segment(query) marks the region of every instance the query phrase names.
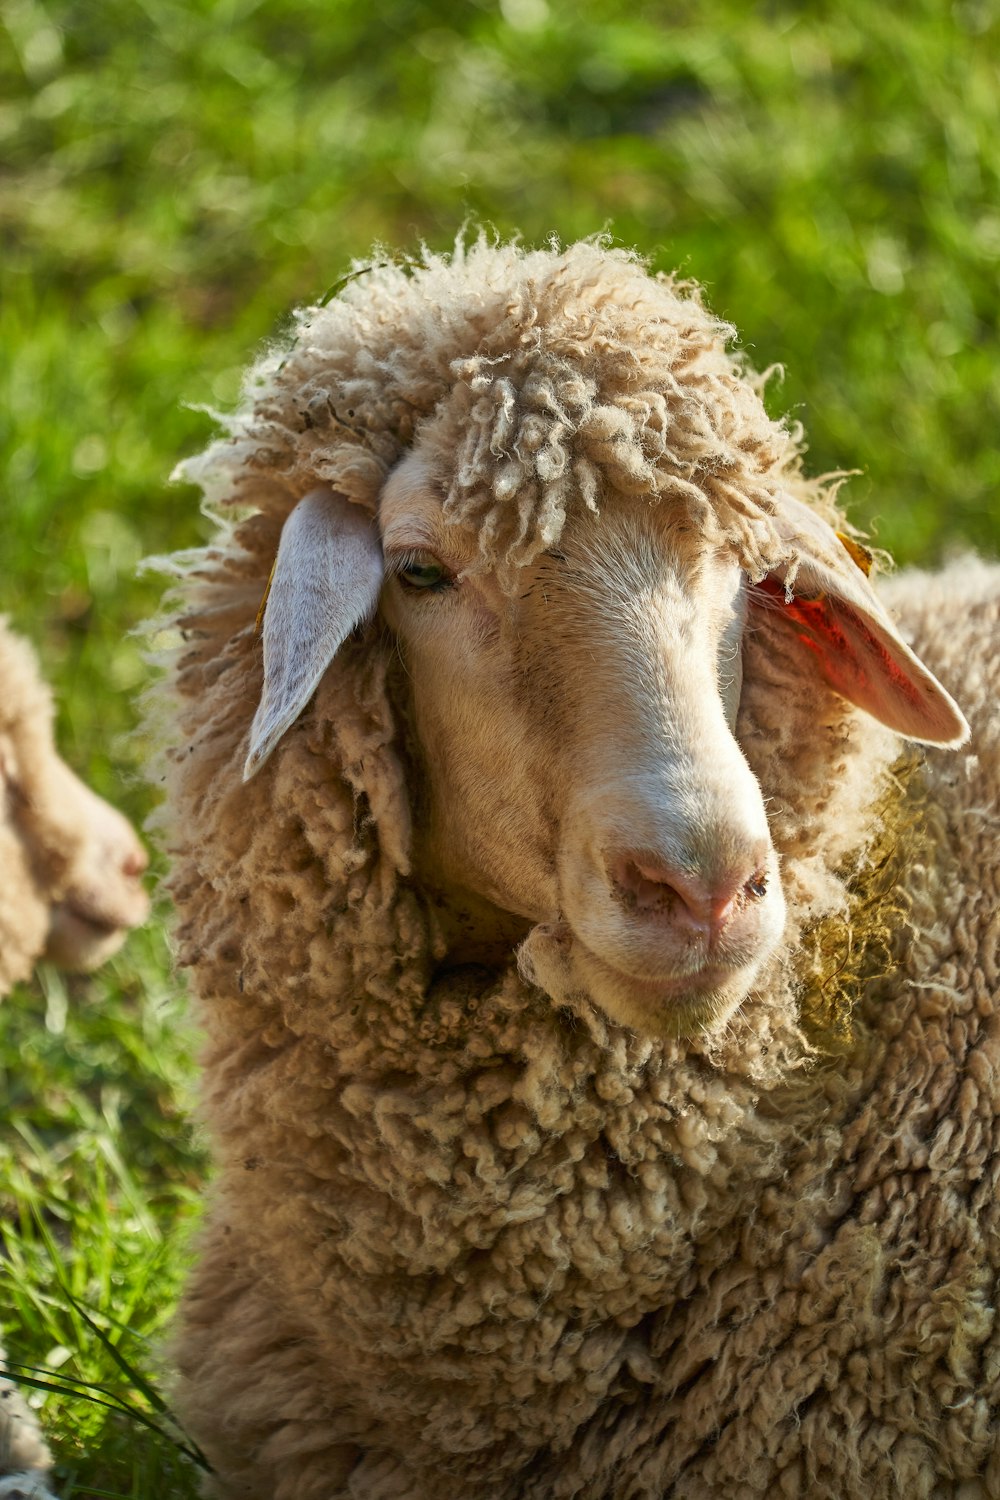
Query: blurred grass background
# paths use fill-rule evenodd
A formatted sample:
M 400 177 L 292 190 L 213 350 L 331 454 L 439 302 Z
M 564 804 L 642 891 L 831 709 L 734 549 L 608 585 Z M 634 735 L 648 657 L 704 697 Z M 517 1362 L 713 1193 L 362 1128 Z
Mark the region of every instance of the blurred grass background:
M 854 518 L 903 561 L 930 562 L 955 546 L 1000 550 L 998 275 L 1000 268 L 1000 10 L 995 0 L 910 0 L 904 5 L 736 0 L 384 0 L 1 0 L 0 19 L 0 606 L 36 643 L 58 692 L 63 750 L 96 787 L 140 820 L 150 804 L 137 775 L 133 696 L 146 676 L 132 628 L 155 608 L 157 580 L 135 576 L 138 559 L 204 538 L 195 495 L 166 484 L 173 463 L 205 442 L 212 424 L 200 409 L 234 402 L 243 365 L 297 303 L 319 295 L 377 240 L 404 251 L 420 239 L 445 249 L 467 218 L 536 243 L 554 231 L 565 239 L 601 230 L 706 283 L 712 307 L 735 322 L 756 366 L 785 365 L 768 399 L 806 424 L 814 469 L 859 468 L 847 492 Z M 159 920 L 97 977 L 66 981 L 46 970 L 5 1005 L 0 1033 L 0 1316 L 13 1357 L 60 1375 L 127 1388 L 108 1344 L 149 1372 L 177 1288 L 204 1165 L 188 1126 L 193 1049 Z M 49 1396 L 45 1408 L 67 1495 L 181 1497 L 194 1494 L 194 1469 L 147 1429 L 73 1396 Z

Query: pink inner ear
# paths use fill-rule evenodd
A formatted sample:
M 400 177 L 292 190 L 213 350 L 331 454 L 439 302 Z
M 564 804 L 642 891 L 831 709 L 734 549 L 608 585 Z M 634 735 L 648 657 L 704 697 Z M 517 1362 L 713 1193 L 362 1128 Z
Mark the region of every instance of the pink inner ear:
M 877 616 L 832 593 L 819 592 L 812 598 L 794 596 L 788 601 L 782 580 L 767 576 L 751 592 L 764 595 L 778 606 L 781 619 L 790 626 L 817 665 L 824 680 L 839 694 L 895 731 L 926 744 L 959 745 L 968 738 L 968 726 L 953 701 L 887 622 L 884 628 Z
M 825 679 L 841 695 L 880 718 L 884 715 L 885 694 L 904 700 L 919 711 L 926 700 L 910 674 L 858 613 L 843 602 L 821 596 L 811 599 L 794 596 L 787 602 L 783 582 L 768 576 L 756 588 L 780 602 L 784 619 L 801 627 L 797 632 L 799 640 L 818 659 Z

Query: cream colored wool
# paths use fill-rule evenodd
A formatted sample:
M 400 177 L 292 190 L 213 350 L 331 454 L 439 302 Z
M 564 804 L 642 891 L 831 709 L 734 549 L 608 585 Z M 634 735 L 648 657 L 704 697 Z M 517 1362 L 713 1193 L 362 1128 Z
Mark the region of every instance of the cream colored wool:
M 60 757 L 53 740 L 53 704 L 29 646 L 0 621 L 0 996 L 28 976 L 38 958 L 47 957 L 69 969 L 91 970 L 119 947 L 128 928 L 144 920 L 149 905 L 139 881 L 147 860 L 128 821 L 80 782 Z
M 172 856 L 181 963 L 191 968 L 206 1043 L 202 1110 L 219 1171 L 176 1341 L 181 1414 L 217 1469 L 216 1493 L 248 1500 L 738 1500 L 751 1496 L 984 1497 L 1000 1493 L 997 1171 L 997 818 L 1000 571 L 977 564 L 896 595 L 911 630 L 974 724 L 971 753 L 934 752 L 902 783 L 894 774 L 902 743 L 811 678 L 805 693 L 796 644 L 765 610 L 747 634 L 738 736 L 767 800 L 790 910 L 783 949 L 750 999 L 721 1033 L 673 1043 L 648 1039 L 609 1021 L 586 999 L 552 935 L 529 938 L 522 978 L 515 963 L 436 974 L 435 917 L 410 872 L 411 793 L 403 675 L 377 622 L 341 649 L 307 710 L 254 781 L 240 781 L 261 675 L 255 621 L 285 515 L 319 481 L 374 509 L 384 476 L 417 434 L 450 476 L 445 509 L 480 526 L 482 565 L 514 571 L 558 539 L 565 515 L 633 492 L 689 507 L 709 543 L 730 545 L 754 579 L 787 557 L 770 517 L 787 491 L 837 521 L 830 490 L 802 478 L 797 437 L 767 418 L 752 383 L 691 287 L 650 278 L 632 258 L 594 243 L 533 253 L 479 243 L 449 259 L 359 273 L 332 304 L 300 314 L 294 341 L 258 366 L 230 434 L 188 469 L 226 514 L 216 543 L 177 564 L 181 647 L 172 673 L 163 834 Z M 896 967 L 860 986 L 850 1022 L 812 1053 L 798 1024 L 802 995 L 835 982 L 823 933 L 838 922 L 863 946 L 876 927 L 853 900 L 886 836 L 912 840 L 892 902 Z
M 0 984 L 0 996 L 26 977 L 46 946 L 51 914 L 50 892 L 63 880 L 75 848 L 83 846 L 84 829 L 64 828 L 41 840 L 41 858 L 35 858 L 15 821 L 9 793 L 4 784 L 3 815 L 0 819 Z M 18 745 L 18 761 L 28 768 L 46 767 L 52 757 L 52 698 L 41 680 L 30 648 L 0 622 L 0 736 Z M 44 793 L 34 801 L 48 802 Z

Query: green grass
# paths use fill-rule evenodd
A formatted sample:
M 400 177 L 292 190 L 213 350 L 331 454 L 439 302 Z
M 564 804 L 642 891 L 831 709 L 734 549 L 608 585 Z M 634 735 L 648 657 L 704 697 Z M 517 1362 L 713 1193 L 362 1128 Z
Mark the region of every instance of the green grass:
M 928 562 L 952 547 L 1000 548 L 1000 367 L 997 356 L 1000 255 L 1000 28 L 989 0 L 746 4 L 744 0 L 465 0 L 3 0 L 0 24 L 0 604 L 37 643 L 59 694 L 61 743 L 73 764 L 138 820 L 149 810 L 131 699 L 146 677 L 133 627 L 155 607 L 156 581 L 134 572 L 139 557 L 201 540 L 205 530 L 192 492 L 166 485 L 173 463 L 205 441 L 211 424 L 198 407 L 232 403 L 248 356 L 279 330 L 291 304 L 321 294 L 375 239 L 406 250 L 420 238 L 444 248 L 467 218 L 537 241 L 603 230 L 706 283 L 713 307 L 736 322 L 757 366 L 786 366 L 768 399 L 806 424 L 815 469 L 855 468 L 853 515 L 905 561 Z M 136 1368 L 159 1379 L 161 1341 L 182 1274 L 205 1165 L 187 1127 L 193 1046 L 159 919 L 97 977 L 67 982 L 47 971 L 5 1003 L 0 1028 L 0 1199 L 6 1260 L 0 1263 L 0 1316 L 13 1356 L 60 1377 L 128 1387 L 107 1340 Z M 82 1398 L 51 1394 L 44 1404 L 68 1493 L 169 1500 L 194 1493 L 194 1468 L 151 1431 Z
M 62 1495 L 194 1496 L 197 1466 L 178 1449 L 179 1435 L 150 1402 L 147 1380 L 160 1385 L 164 1333 L 186 1261 L 186 1245 L 204 1179 L 205 1161 L 186 1120 L 191 1104 L 191 1042 L 170 968 L 161 924 L 153 922 L 94 980 L 68 979 L 44 965 L 34 985 L 5 1001 L 0 1059 L 0 1095 L 7 1104 L 0 1140 L 0 1214 L 4 1252 L 0 1262 L 0 1306 L 9 1359 L 26 1368 L 26 1392 L 34 1402 L 45 1396 L 44 1423 L 57 1440 Z

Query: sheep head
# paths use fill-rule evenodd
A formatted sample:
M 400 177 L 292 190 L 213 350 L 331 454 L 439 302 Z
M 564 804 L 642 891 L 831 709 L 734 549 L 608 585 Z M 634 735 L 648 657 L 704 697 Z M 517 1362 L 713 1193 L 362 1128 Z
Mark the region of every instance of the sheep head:
M 53 741 L 51 699 L 38 677 L 31 654 L 23 642 L 0 630 L 0 668 L 5 690 L 0 716 L 0 996 L 14 983 L 25 978 L 36 960 L 43 957 L 71 970 L 89 971 L 119 948 L 128 929 L 145 920 L 149 903 L 139 881 L 147 858 L 128 820 L 89 789 L 60 758 Z
M 742 641 L 748 610 L 775 612 L 800 641 L 803 660 L 840 694 L 898 732 L 933 743 L 958 744 L 967 730 L 954 704 L 899 637 L 858 566 L 826 523 L 790 496 L 779 508 L 778 529 L 787 544 L 786 562 L 752 585 L 732 549 L 708 540 L 687 507 L 618 495 L 596 514 L 583 508 L 568 517 L 556 544 L 512 572 L 485 568 L 474 530 L 449 521 L 431 461 L 417 448 L 391 475 L 380 498 L 377 530 L 363 510 L 325 488 L 306 496 L 285 524 L 264 623 L 265 692 L 251 733 L 250 776 L 304 706 L 343 639 L 378 607 L 406 669 L 400 684 L 421 781 L 415 800 L 415 873 L 445 916 L 449 952 L 466 961 L 500 951 L 541 930 L 572 950 L 576 980 L 611 1018 L 649 1034 L 679 1035 L 721 1024 L 750 993 L 782 935 L 785 913 L 779 868 L 762 794 L 738 741 Z M 546 987 L 537 940 L 525 945 L 525 970 Z

